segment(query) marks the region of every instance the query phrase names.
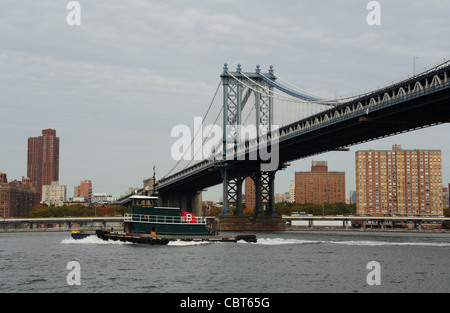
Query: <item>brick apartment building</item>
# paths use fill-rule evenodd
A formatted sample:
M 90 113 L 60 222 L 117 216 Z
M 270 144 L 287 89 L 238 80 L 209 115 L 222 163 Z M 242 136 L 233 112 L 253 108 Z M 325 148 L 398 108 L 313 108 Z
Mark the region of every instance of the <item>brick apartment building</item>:
M 74 198 L 79 197 L 85 197 L 88 203 L 91 203 L 92 201 L 92 182 L 89 180 L 83 180 L 85 181 L 81 181 L 79 186 L 75 186 L 74 189 Z
M 251 209 L 255 209 L 256 203 L 256 193 L 255 184 L 252 178 L 248 177 L 244 180 L 245 187 L 244 185 L 245 195 L 245 207 Z
M 31 180 L 32 185 L 40 192 L 42 192 L 42 186 L 49 185 L 54 181 L 59 181 L 59 150 L 60 142 L 59 137 L 56 137 L 56 130 L 50 129 L 42 130 L 42 136 L 28 138 L 28 148 L 27 171 L 27 175 Z
M 450 207 L 450 183 L 449 186 L 443 188 L 443 207 L 444 209 L 448 207 Z
M 311 172 L 295 172 L 295 203 L 311 203 L 315 204 L 332 203 L 345 202 L 345 172 L 334 172 L 328 171 L 327 161 L 312 161 Z
M 8 183 L 7 174 L 0 172 L 0 218 L 21 217 L 26 217 L 31 210 L 33 206 L 39 204 L 40 198 L 40 193 L 37 188 L 33 187 L 29 178 L 22 177 L 22 181 L 15 180 Z
M 357 213 L 370 215 L 377 214 L 416 215 L 443 215 L 443 196 L 441 150 L 403 150 L 400 145 L 394 145 L 391 150 L 371 150 L 357 151 L 355 156 L 356 170 L 356 197 Z

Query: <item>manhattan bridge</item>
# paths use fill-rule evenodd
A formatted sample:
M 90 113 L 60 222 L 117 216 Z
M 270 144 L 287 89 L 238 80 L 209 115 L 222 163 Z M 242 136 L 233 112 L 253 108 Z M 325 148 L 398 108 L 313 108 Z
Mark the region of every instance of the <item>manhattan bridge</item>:
M 157 193 L 165 206 L 179 206 L 196 214 L 201 214 L 201 191 L 213 186 L 223 184 L 223 216 L 230 215 L 229 206 L 235 206 L 234 215 L 242 215 L 242 186 L 245 178 L 250 177 L 255 185 L 256 201 L 255 216 L 276 216 L 274 208 L 274 184 L 276 172 L 288 166 L 290 162 L 329 151 L 346 150 L 350 146 L 373 140 L 440 124 L 450 122 L 450 61 L 445 61 L 433 67 L 406 79 L 375 90 L 344 98 L 327 99 L 304 91 L 277 75 L 272 66 L 264 74 L 258 65 L 253 72 L 244 72 L 240 64 L 232 71 L 226 63 L 221 74 L 219 85 L 199 127 L 194 132 L 187 155 L 177 161 L 168 173 L 156 181 L 152 192 Z

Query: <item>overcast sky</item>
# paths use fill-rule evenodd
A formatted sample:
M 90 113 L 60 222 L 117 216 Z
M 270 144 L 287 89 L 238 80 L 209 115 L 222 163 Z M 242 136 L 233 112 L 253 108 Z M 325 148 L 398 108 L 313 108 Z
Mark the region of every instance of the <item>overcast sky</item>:
M 27 138 L 40 136 L 42 129 L 54 128 L 60 138 L 60 184 L 68 186 L 68 196 L 73 196 L 73 187 L 86 179 L 92 180 L 94 192 L 121 195 L 131 186 L 142 187 L 142 181 L 152 175 L 152 166 L 156 166 L 157 178 L 165 175 L 175 163 L 169 152 L 175 139 L 171 137 L 172 126 L 179 124 L 192 125 L 194 117 L 204 115 L 215 92 L 225 61 L 234 70 L 239 62 L 245 71 L 253 71 L 258 63 L 265 72 L 271 64 L 278 75 L 311 93 L 327 97 L 355 94 L 405 78 L 413 73 L 413 59 L 416 55 L 416 72 L 450 57 L 450 12 L 448 0 L 381 0 L 381 26 L 368 26 L 366 19 L 369 12 L 366 0 L 319 1 L 217 0 L 124 1 L 104 0 L 81 0 L 81 25 L 68 26 L 66 18 L 71 11 L 66 9 L 67 0 L 14 1 L 0 0 L 0 171 L 7 173 L 9 180 L 19 179 L 27 173 Z M 355 151 L 369 148 L 390 149 L 393 144 L 401 144 L 404 149 L 442 149 L 444 184 L 450 183 L 450 165 L 449 124 L 351 147 L 351 152 L 333 152 L 294 162 L 289 169 L 277 174 L 276 193 L 287 192 L 295 171 L 310 170 L 311 159 L 328 161 L 329 170 L 346 172 L 347 192 L 355 189 L 354 157 Z M 203 200 L 219 200 L 221 188 L 215 187 L 203 196 Z

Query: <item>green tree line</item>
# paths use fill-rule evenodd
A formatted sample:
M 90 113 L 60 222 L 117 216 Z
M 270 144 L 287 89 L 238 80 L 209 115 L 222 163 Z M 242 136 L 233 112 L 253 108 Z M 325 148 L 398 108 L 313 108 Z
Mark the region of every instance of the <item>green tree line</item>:
M 95 206 L 85 206 L 81 204 L 71 205 L 70 206 L 64 205 L 59 207 L 53 206 L 38 205 L 34 206 L 28 215 L 28 217 L 32 218 L 36 218 L 59 217 L 78 217 L 111 216 L 122 215 L 122 216 L 126 213 L 131 213 L 131 209 L 127 209 L 126 207 L 119 205 Z
M 289 215 L 293 212 L 304 212 L 308 214 L 318 215 L 321 216 L 322 214 L 327 215 L 356 215 L 356 204 L 336 203 L 330 204 L 325 202 L 324 205 L 312 204 L 286 203 L 276 203 L 275 206 L 276 213 L 281 216 L 282 215 Z M 223 208 L 216 206 L 210 209 L 210 215 L 217 216 L 221 214 Z M 246 217 L 254 214 L 254 210 L 243 207 L 243 213 Z M 230 214 L 234 215 L 235 208 L 232 206 L 229 208 Z

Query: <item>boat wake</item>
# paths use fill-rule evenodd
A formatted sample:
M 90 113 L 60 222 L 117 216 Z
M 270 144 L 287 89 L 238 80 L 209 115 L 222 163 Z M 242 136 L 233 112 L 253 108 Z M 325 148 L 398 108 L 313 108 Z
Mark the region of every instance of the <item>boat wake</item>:
M 127 245 L 133 244 L 132 242 L 128 242 L 109 240 L 103 240 L 99 238 L 96 236 L 90 236 L 83 239 L 66 238 L 61 241 L 62 244 L 100 244 L 109 245 L 113 244 L 118 245 L 129 244 Z M 167 244 L 170 246 L 177 246 L 181 247 L 186 246 L 191 246 L 200 245 L 211 244 L 211 242 L 193 241 L 172 241 Z
M 337 244 L 345 245 L 358 246 L 419 246 L 440 247 L 450 247 L 450 243 L 427 242 L 395 242 L 373 241 L 330 241 L 330 243 Z
M 250 243 L 257 245 L 289 245 L 320 244 L 345 245 L 350 246 L 418 246 L 441 247 L 450 247 L 450 243 L 432 242 L 398 242 L 380 241 L 358 240 L 346 241 L 324 240 L 304 240 L 296 239 L 274 238 L 258 238 L 258 241 L 255 243 Z M 246 242 L 240 241 L 238 243 L 244 243 Z
M 168 244 L 168 246 L 177 246 L 181 247 L 186 246 L 190 246 L 205 245 L 210 244 L 213 242 L 199 241 L 170 241 Z
M 252 243 L 250 244 L 263 245 L 278 245 L 297 244 L 313 244 L 322 243 L 322 241 L 306 240 L 294 239 L 274 238 L 258 238 L 256 243 Z M 244 241 L 238 241 L 238 243 L 247 243 Z
M 334 245 L 357 246 L 365 246 L 369 247 L 382 246 L 410 246 L 433 247 L 450 247 L 450 243 L 436 242 L 400 242 L 384 241 L 362 240 L 341 241 L 331 240 L 305 240 L 289 238 L 258 238 L 256 243 L 249 243 L 242 240 L 237 241 L 240 244 L 263 245 L 273 246 L 284 245 L 308 245 L 327 244 Z M 83 239 L 66 238 L 61 241 L 62 244 L 96 244 L 112 245 L 134 244 L 129 242 L 116 241 L 110 240 L 106 241 L 101 239 L 96 236 L 90 236 Z M 222 244 L 219 242 L 216 243 L 203 241 L 170 241 L 167 246 L 181 247 L 218 244 Z
M 82 239 L 66 238 L 61 241 L 62 244 L 116 244 L 120 244 L 118 245 L 125 244 L 133 244 L 130 242 L 114 241 L 110 240 L 106 241 L 101 239 L 94 235 L 95 236 L 90 236 Z

